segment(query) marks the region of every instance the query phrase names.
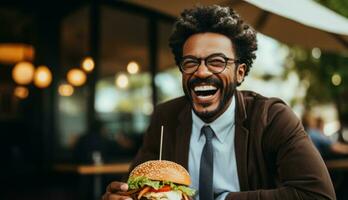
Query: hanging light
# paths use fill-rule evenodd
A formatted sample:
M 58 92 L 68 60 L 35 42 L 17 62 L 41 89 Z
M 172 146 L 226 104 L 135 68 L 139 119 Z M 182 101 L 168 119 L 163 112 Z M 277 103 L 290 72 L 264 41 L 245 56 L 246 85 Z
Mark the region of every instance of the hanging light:
M 94 60 L 90 57 L 86 57 L 83 61 L 82 64 L 82 68 L 87 72 L 89 72 L 93 71 L 93 70 L 95 66 Z
M 138 63 L 134 61 L 130 61 L 132 62 L 129 62 L 127 66 L 127 70 L 130 74 L 134 74 L 138 73 L 139 69 L 140 68 Z
M 115 82 L 116 86 L 123 89 L 127 88 L 129 84 L 129 80 L 126 74 L 119 74 L 116 78 Z
M 24 60 L 28 60 L 32 61 L 34 58 L 35 51 L 33 46 L 27 44 L 17 43 L 1 43 L 0 46 L 0 61 L 1 63 L 10 64 L 14 64 L 16 63 Z
M 69 84 L 62 84 L 58 87 L 58 91 L 61 96 L 70 96 L 74 93 L 74 89 L 73 86 L 72 86 Z
M 87 77 L 86 79 L 86 75 L 82 70 L 75 68 L 70 70 L 69 70 L 67 74 L 67 79 L 70 84 L 74 86 L 79 86 L 83 85 L 86 81 Z
M 28 62 L 20 62 L 16 64 L 12 71 L 12 77 L 14 81 L 18 84 L 23 85 L 29 84 L 33 79 L 35 69 L 32 63 Z
M 21 99 L 23 99 L 27 98 L 29 94 L 29 90 L 25 87 L 21 86 L 17 86 L 16 88 L 15 86 L 14 94 L 15 96 Z
M 51 84 L 52 80 L 52 74 L 48 67 L 43 65 L 41 66 L 40 66 L 36 69 L 34 77 L 34 83 L 37 87 L 41 88 L 45 88 L 49 86 Z

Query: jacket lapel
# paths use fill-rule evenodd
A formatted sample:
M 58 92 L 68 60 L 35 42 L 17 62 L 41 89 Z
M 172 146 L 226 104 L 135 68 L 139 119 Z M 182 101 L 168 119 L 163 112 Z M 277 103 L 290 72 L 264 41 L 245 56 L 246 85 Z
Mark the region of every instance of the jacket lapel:
M 189 151 L 190 139 L 192 127 L 192 123 L 191 108 L 188 102 L 179 114 L 178 119 L 179 123 L 176 129 L 176 144 L 175 151 L 176 161 L 180 164 L 187 169 L 188 169 L 188 159 Z
M 249 131 L 244 126 L 244 121 L 245 121 L 247 117 L 245 104 L 244 100 L 243 95 L 242 93 L 236 90 L 235 92 L 236 96 L 236 107 L 235 120 L 236 118 L 235 125 L 235 150 L 238 174 L 240 186 L 241 191 L 245 191 L 248 190 L 248 176 L 247 167 L 248 143 Z

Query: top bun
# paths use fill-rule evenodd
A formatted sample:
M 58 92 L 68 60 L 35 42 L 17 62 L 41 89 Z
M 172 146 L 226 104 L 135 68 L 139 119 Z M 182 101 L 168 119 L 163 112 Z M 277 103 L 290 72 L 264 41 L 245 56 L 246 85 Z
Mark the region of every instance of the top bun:
M 189 186 L 191 183 L 190 176 L 186 169 L 180 165 L 174 162 L 165 160 L 152 160 L 143 163 L 139 165 L 132 170 L 130 174 L 130 178 L 133 177 L 137 177 L 142 176 L 147 178 L 151 180 L 165 181 L 169 181 L 175 183 Z

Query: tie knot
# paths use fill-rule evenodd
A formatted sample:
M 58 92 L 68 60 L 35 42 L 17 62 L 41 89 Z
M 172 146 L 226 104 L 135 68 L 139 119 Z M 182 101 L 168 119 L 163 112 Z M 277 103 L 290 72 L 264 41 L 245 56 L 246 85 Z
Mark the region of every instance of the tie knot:
M 214 136 L 214 132 L 210 126 L 206 125 L 202 127 L 201 132 L 201 133 L 205 135 L 207 141 L 211 141 Z

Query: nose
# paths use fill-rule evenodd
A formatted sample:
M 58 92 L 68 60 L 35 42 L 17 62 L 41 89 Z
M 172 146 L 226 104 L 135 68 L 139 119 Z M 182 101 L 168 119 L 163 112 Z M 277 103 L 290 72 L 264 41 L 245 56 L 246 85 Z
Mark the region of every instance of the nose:
M 203 60 L 202 60 L 200 65 L 198 67 L 195 73 L 193 74 L 196 76 L 200 78 L 205 78 L 211 76 L 213 74 L 208 68 Z

